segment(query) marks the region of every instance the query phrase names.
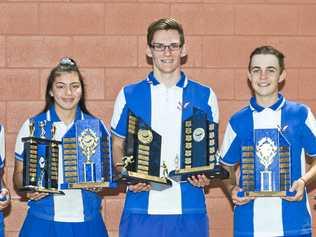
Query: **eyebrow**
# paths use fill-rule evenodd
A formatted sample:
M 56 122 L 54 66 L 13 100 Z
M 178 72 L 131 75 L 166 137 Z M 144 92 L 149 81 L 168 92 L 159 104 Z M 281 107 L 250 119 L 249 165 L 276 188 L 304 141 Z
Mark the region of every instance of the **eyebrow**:
M 268 69 L 273 69 L 277 70 L 278 69 L 274 66 L 269 66 L 265 68 Z M 252 69 L 250 70 L 257 69 L 261 69 L 261 67 L 259 66 L 254 66 L 250 68 Z
M 79 84 L 81 83 L 78 81 L 76 82 L 72 82 L 68 85 Z M 56 84 L 60 84 L 67 85 L 67 83 L 61 82 L 56 82 Z

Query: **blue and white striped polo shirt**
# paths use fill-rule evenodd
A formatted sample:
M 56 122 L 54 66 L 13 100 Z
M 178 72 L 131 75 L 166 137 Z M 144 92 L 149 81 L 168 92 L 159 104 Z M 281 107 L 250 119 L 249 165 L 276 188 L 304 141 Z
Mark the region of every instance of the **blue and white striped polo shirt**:
M 100 210 L 101 200 L 99 196 L 96 193 L 78 189 L 71 189 L 67 190 L 63 190 L 66 195 L 50 195 L 38 201 L 28 201 L 29 209 L 29 213 L 43 219 L 65 222 L 82 222 L 91 219 L 98 214 Z M 54 122 L 56 129 L 55 139 L 61 141 L 66 132 L 72 127 L 73 123 L 68 126 L 58 118 L 54 106 L 52 106 L 46 113 L 42 113 L 32 118 L 34 120 L 39 122 L 45 120 Z M 30 134 L 29 130 L 30 118 L 22 126 L 17 137 L 15 149 L 15 156 L 17 160 L 23 161 L 24 153 L 24 146 L 22 140 L 23 137 L 28 137 Z M 63 183 L 63 173 L 62 150 L 60 146 L 59 153 L 59 169 L 58 178 L 59 185 Z M 95 117 L 83 113 L 78 106 L 76 113 L 75 120 L 91 119 Z M 46 134 L 49 134 L 48 130 Z
M 112 131 L 116 135 L 125 139 L 127 135 L 128 110 L 132 111 L 135 115 L 139 117 L 162 137 L 161 154 L 161 161 L 166 163 L 169 171 L 176 169 L 176 157 L 180 157 L 182 122 L 192 115 L 193 107 L 197 107 L 205 112 L 209 120 L 218 123 L 218 108 L 216 95 L 211 89 L 188 79 L 182 71 L 179 80 L 176 85 L 169 88 L 159 82 L 151 72 L 146 79 L 135 84 L 128 85 L 120 91 L 115 102 L 114 111 L 111 123 Z M 125 212 L 152 214 L 169 214 L 206 213 L 204 193 L 202 188 L 198 188 L 193 186 L 187 182 L 182 183 L 173 183 L 172 187 L 162 191 L 152 190 L 148 192 L 141 192 L 137 193 L 129 192 L 127 194 L 125 205 Z M 162 166 L 160 171 L 161 177 L 163 173 Z
M 254 129 L 282 129 L 282 134 L 290 144 L 291 164 L 291 168 L 292 182 L 301 177 L 305 172 L 305 153 L 311 156 L 316 156 L 316 121 L 310 109 L 304 105 L 288 101 L 280 94 L 276 103 L 268 108 L 264 108 L 258 105 L 254 97 L 250 101 L 250 105 L 232 116 L 227 127 L 221 149 L 221 163 L 230 166 L 241 163 L 241 146 L 254 146 L 253 141 Z M 311 216 L 306 192 L 303 199 L 304 200 L 296 202 L 290 202 L 277 197 L 270 197 L 258 198 L 244 205 L 236 206 L 234 212 L 234 236 L 293 236 L 307 234 L 311 233 Z

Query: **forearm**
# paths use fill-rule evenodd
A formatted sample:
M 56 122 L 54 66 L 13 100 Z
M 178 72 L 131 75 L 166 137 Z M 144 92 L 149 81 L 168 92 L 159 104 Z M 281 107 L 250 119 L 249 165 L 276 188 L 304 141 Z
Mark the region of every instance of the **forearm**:
M 235 170 L 234 166 L 225 166 L 224 164 L 223 168 L 227 170 L 229 173 L 229 178 L 227 179 L 222 180 L 224 187 L 229 194 L 231 194 L 231 190 L 236 186 L 236 179 Z
M 122 163 L 122 159 L 124 155 L 124 145 L 125 139 L 118 137 L 114 135 L 112 136 L 113 156 L 113 161 L 116 168 L 119 173 L 121 169 L 121 166 L 116 165 Z
M 300 179 L 305 183 L 305 185 L 311 182 L 316 176 L 316 158 L 312 163 L 309 170 L 303 175 L 302 175 Z
M 14 171 L 13 178 L 15 189 L 17 190 L 23 187 L 23 163 L 22 161 L 16 160 L 15 162 L 15 166 Z

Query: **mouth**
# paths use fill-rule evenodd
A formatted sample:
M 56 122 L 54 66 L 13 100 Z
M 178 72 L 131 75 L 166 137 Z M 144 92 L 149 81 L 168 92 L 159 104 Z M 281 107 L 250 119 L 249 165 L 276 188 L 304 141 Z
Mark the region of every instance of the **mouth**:
M 270 86 L 271 83 L 265 82 L 260 82 L 262 83 L 258 83 L 256 84 L 260 87 L 266 87 Z
M 71 103 L 75 100 L 72 98 L 63 98 L 63 101 L 66 103 Z
M 163 63 L 170 64 L 174 62 L 174 60 L 172 59 L 161 59 L 162 64 Z

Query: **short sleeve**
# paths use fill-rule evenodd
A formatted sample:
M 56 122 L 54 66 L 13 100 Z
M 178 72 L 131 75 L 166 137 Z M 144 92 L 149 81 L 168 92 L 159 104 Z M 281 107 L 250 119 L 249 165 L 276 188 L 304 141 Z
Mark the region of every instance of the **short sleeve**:
M 209 107 L 210 105 L 213 120 L 215 123 L 219 123 L 219 111 L 217 97 L 213 90 L 210 88 L 209 87 L 210 91 L 210 94 L 208 102 Z
M 29 120 L 28 120 L 24 122 L 18 133 L 16 141 L 15 150 L 15 159 L 22 161 L 23 161 L 24 143 L 23 145 L 22 138 L 25 137 L 29 136 L 30 132 L 29 131 Z
M 127 134 L 127 125 L 128 113 L 124 91 L 124 89 L 121 89 L 115 101 L 113 115 L 112 114 L 111 125 L 111 129 L 112 133 L 120 137 L 125 138 Z
M 304 148 L 306 152 L 309 156 L 316 156 L 316 121 L 314 116 L 311 110 L 307 106 L 307 114 L 306 119 L 302 127 L 301 131 L 302 143 Z
M 229 122 L 225 131 L 225 132 L 222 144 L 220 150 L 220 162 L 226 165 L 231 166 L 239 163 L 240 161 L 240 143 L 236 133 L 232 126 L 230 122 Z

